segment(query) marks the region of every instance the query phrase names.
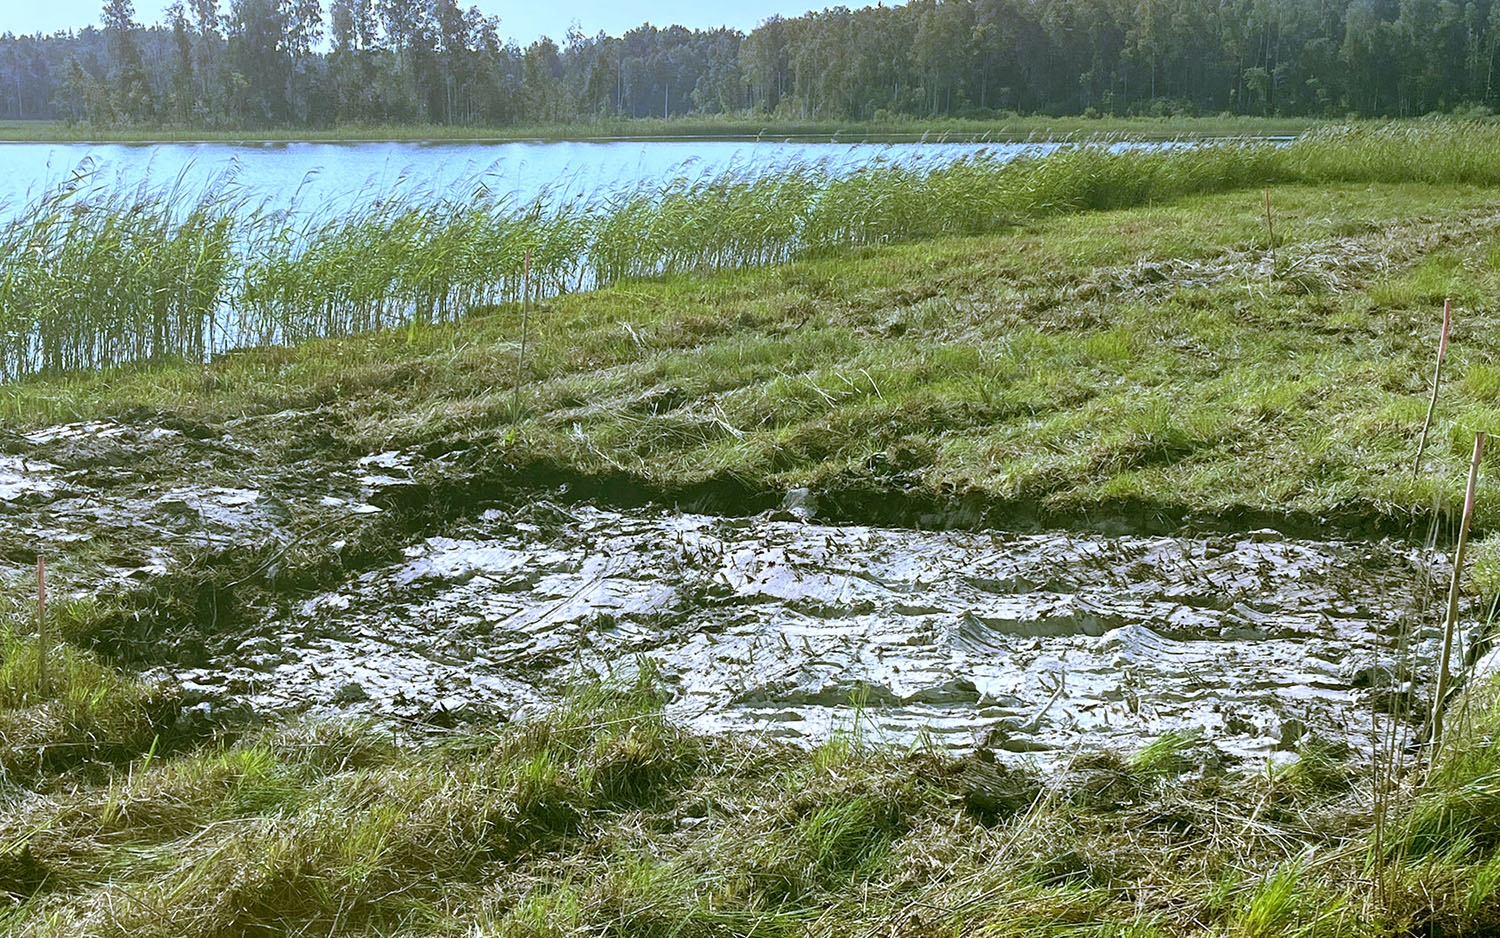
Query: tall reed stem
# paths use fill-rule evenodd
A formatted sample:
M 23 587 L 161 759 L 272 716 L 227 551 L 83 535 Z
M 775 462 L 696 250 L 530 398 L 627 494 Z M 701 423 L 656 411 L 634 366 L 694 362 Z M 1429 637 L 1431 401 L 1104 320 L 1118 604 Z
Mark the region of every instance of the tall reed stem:
M 524 256 L 523 277 L 522 314 L 520 340 L 513 394 L 513 421 L 519 421 L 520 413 L 521 394 L 526 346 L 529 306 L 531 287 L 531 250 L 527 249 Z
M 1460 584 L 1468 533 L 1471 525 L 1476 493 L 1479 468 L 1487 435 L 1482 431 L 1477 433 L 1469 472 L 1464 506 L 1455 553 L 1447 607 L 1442 650 L 1438 669 L 1431 721 L 1431 743 L 1434 754 L 1440 744 L 1443 727 L 1444 705 L 1452 680 L 1449 670 L 1459 611 Z
M 1417 452 L 1413 465 L 1413 476 L 1418 473 L 1434 414 L 1438 399 L 1440 382 L 1451 325 L 1451 299 L 1445 299 L 1443 311 L 1443 322 L 1436 360 L 1431 397 L 1422 428 Z

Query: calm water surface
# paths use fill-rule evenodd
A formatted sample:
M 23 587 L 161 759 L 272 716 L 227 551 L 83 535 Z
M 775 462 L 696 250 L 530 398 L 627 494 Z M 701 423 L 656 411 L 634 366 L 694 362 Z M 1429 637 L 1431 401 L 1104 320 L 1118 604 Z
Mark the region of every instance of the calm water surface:
M 1012 143 L 821 143 L 761 140 L 651 140 L 647 141 L 458 143 L 383 142 L 347 144 L 295 143 L 268 145 L 216 144 L 104 144 L 0 143 L 0 214 L 10 215 L 45 191 L 80 172 L 88 173 L 91 186 L 104 190 L 143 185 L 179 189 L 192 196 L 210 190 L 271 207 L 343 211 L 376 197 L 466 198 L 481 190 L 527 200 L 547 191 L 562 197 L 599 194 L 620 188 L 733 170 L 757 176 L 795 163 L 822 163 L 839 173 L 880 161 L 931 166 L 982 153 L 1005 159 L 1050 153 L 1064 144 L 1052 142 Z

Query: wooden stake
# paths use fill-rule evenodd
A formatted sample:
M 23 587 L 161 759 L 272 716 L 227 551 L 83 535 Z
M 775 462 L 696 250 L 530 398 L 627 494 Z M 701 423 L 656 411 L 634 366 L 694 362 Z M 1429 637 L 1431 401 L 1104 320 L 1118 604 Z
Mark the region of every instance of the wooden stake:
M 37 634 L 37 667 L 39 691 L 43 696 L 49 693 L 49 676 L 48 672 L 49 642 L 46 626 L 46 598 L 45 563 L 42 555 L 37 556 Z
M 1431 398 L 1419 439 L 1419 446 L 1413 466 L 1413 476 L 1418 473 L 1433 418 L 1438 398 L 1440 382 L 1451 325 L 1451 300 L 1445 299 L 1443 313 L 1443 321 L 1434 374 Z
M 1443 645 L 1439 665 L 1433 704 L 1431 744 L 1435 752 L 1440 743 L 1443 727 L 1443 706 L 1452 681 L 1449 670 L 1459 611 L 1460 584 L 1468 533 L 1471 525 L 1476 493 L 1478 473 L 1486 437 L 1485 432 L 1477 432 L 1469 473 L 1464 506 L 1455 553 L 1446 616 Z

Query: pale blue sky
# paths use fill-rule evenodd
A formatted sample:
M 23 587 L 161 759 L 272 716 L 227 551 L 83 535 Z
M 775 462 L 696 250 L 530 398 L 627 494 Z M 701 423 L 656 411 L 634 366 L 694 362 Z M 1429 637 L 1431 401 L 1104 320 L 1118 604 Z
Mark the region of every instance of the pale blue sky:
M 697 28 L 727 25 L 747 31 L 773 14 L 799 15 L 815 4 L 805 0 L 627 0 L 460 0 L 465 8 L 475 4 L 487 14 L 500 16 L 502 34 L 526 43 L 544 34 L 561 41 L 571 22 L 577 20 L 586 34 L 602 30 L 615 35 L 648 21 L 661 26 L 676 24 Z M 0 0 L 0 32 L 29 33 L 97 25 L 103 0 Z M 146 23 L 158 22 L 170 0 L 135 0 L 137 19 Z

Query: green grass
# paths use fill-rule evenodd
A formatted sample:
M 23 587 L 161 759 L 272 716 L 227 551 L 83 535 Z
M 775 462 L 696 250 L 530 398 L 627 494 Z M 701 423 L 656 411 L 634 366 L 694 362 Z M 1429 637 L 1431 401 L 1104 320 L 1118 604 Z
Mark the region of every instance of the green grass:
M 798 165 L 762 178 L 735 171 L 589 195 L 547 192 L 522 205 L 486 191 L 462 201 L 391 195 L 344 216 L 263 211 L 208 193 L 98 190 L 77 179 L 44 194 L 0 231 L 0 308 L 5 312 L 0 378 L 178 357 L 191 360 L 228 348 L 354 334 L 393 325 L 441 322 L 494 303 L 631 280 L 752 268 L 859 246 L 1000 230 L 1025 217 L 1163 199 L 1279 177 L 1280 152 L 1265 146 L 1224 144 L 1191 151 L 1117 154 L 1089 145 L 1050 158 L 1003 161 L 983 155 L 926 171 L 881 164 L 838 178 L 821 163 Z
M 1500 271 L 1487 259 L 1500 240 L 1486 185 L 1328 183 L 1273 187 L 1279 268 L 1269 267 L 1260 190 L 1189 196 L 1165 204 L 1031 219 L 999 233 L 830 252 L 779 267 L 628 283 L 548 300 L 532 311 L 519 414 L 515 386 L 520 309 L 508 302 L 465 317 L 358 337 L 231 353 L 208 365 L 171 365 L 35 378 L 0 386 L 0 415 L 14 426 L 164 411 L 207 424 L 289 410 L 322 412 L 303 432 L 274 419 L 246 429 L 268 453 L 319 446 L 296 435 L 331 433 L 338 445 L 369 453 L 407 446 L 430 454 L 465 451 L 462 476 L 514 483 L 539 478 L 621 478 L 676 499 L 712 484 L 763 496 L 806 484 L 828 494 L 824 505 L 867 517 L 883 503 L 899 521 L 903 505 L 971 506 L 993 522 L 1042 514 L 1169 527 L 1188 517 L 1286 519 L 1393 528 L 1455 508 L 1475 429 L 1493 430 L 1499 412 L 1486 371 L 1500 355 L 1494 311 L 1484 298 L 1500 292 Z M 1431 372 L 1442 291 L 1460 298 L 1444 389 L 1423 473 L 1410 472 Z M 1479 526 L 1493 526 L 1498 495 L 1481 488 Z
M 919 139 L 976 140 L 1012 140 L 1085 134 L 1115 134 L 1147 139 L 1170 139 L 1199 136 L 1292 135 L 1318 125 L 1317 119 L 1232 116 L 1147 118 L 1014 116 L 991 119 L 948 119 L 910 118 L 870 122 L 794 121 L 755 115 L 722 115 L 664 119 L 652 118 L 591 121 L 529 127 L 467 127 L 432 125 L 383 125 L 259 131 L 215 131 L 177 127 L 96 128 L 85 125 L 40 121 L 0 121 L 0 140 L 46 142 L 115 142 L 138 143 L 197 141 L 235 142 L 356 141 L 444 141 L 589 140 L 673 138 L 677 139 L 748 138 L 801 138 L 878 141 Z
M 29 377 L 0 386 L 0 417 L 8 431 L 85 418 L 234 424 L 236 443 L 271 461 L 408 448 L 436 459 L 416 473 L 433 498 L 469 485 L 622 480 L 669 499 L 728 489 L 765 496 L 811 484 L 825 511 L 864 518 L 950 507 L 961 521 L 1126 520 L 1132 528 L 1277 523 L 1398 529 L 1456 508 L 1474 429 L 1495 429 L 1500 237 L 1493 172 L 1457 126 L 1442 125 L 1415 175 L 1401 127 L 1377 132 L 1342 169 L 1316 134 L 1303 152 L 1321 179 L 1270 185 L 1276 233 L 1273 265 L 1261 190 L 1234 176 L 1220 192 L 1217 156 L 1148 163 L 1083 156 L 1028 170 L 1030 209 L 996 230 L 972 231 L 973 214 L 911 242 L 828 247 L 779 266 L 679 274 L 546 299 L 530 311 L 526 370 L 515 387 L 520 310 L 512 298 L 358 336 L 234 352 L 212 362 L 134 365 Z M 227 725 L 211 740 L 180 727 L 181 700 L 67 644 L 53 652 L 52 681 L 41 686 L 22 604 L 13 605 L 0 637 L 0 930 L 15 935 L 755 935 L 1488 935 L 1500 927 L 1500 708 L 1495 687 L 1474 689 L 1450 713 L 1445 746 L 1430 771 L 1372 775 L 1360 758 L 1309 743 L 1292 766 L 1225 769 L 1195 736 L 1170 734 L 1132 754 L 1085 753 L 1052 778 L 927 751 L 890 751 L 845 733 L 810 752 L 755 739 L 699 737 L 668 722 L 652 675 L 622 687 L 583 686 L 557 711 L 480 734 L 409 744 L 364 724 Z M 1426 466 L 1410 471 L 1444 295 L 1458 300 L 1448 371 Z M 82 641 L 112 612 L 100 604 L 59 607 L 59 633 Z M 1160 168 L 1129 193 L 1043 181 Z M 925 217 L 919 201 L 866 195 L 843 204 L 880 206 L 870 221 Z M 636 205 L 642 217 L 703 218 L 669 200 Z M 1493 543 L 1480 550 L 1479 586 L 1496 581 Z M 1498 495 L 1482 491 L 1480 527 L 1494 529 Z M 344 266 L 382 265 L 380 238 Z M 423 233 L 435 239 L 464 221 L 446 215 Z M 1371 785 L 1389 810 L 1376 838 Z M 663 233 L 664 257 L 693 257 Z M 982 183 L 955 170 L 954 193 Z
M 35 637 L 22 638 L 10 624 L 0 626 L 0 794 L 13 785 L 29 782 L 58 769 L 119 763 L 179 741 L 182 734 L 175 724 L 180 696 L 174 688 L 139 683 L 69 645 L 59 645 L 51 651 L 45 677 L 39 669 Z
M 1457 813 L 1493 773 L 1494 690 L 1472 695 L 1437 768 L 1414 784 L 1395 775 L 1383 778 L 1392 807 L 1384 846 L 1372 839 L 1368 770 L 1321 751 L 1316 772 L 1227 769 L 1189 738 L 1167 738 L 1131 757 L 1088 754 L 1052 777 L 927 751 L 893 751 L 844 734 L 811 751 L 751 738 L 697 737 L 667 722 L 653 677 L 624 685 L 580 687 L 557 711 L 488 733 L 403 745 L 373 725 L 314 723 L 268 728 L 169 752 L 148 751 L 116 769 L 54 765 L 4 794 L 8 809 L 0 818 L 0 923 L 13 935 L 547 935 L 768 936 L 898 934 L 1033 936 L 1324 935 L 1486 934 L 1500 919 L 1500 855 L 1483 808 Z M 140 691 L 118 672 L 71 670 L 61 683 L 64 697 L 88 690 L 127 709 Z M 980 812 L 982 796 L 1024 791 L 1007 812 Z M 13 762 L 19 745 L 0 734 L 0 758 Z M 5 720 L 28 701 L 6 698 L 0 704 Z

